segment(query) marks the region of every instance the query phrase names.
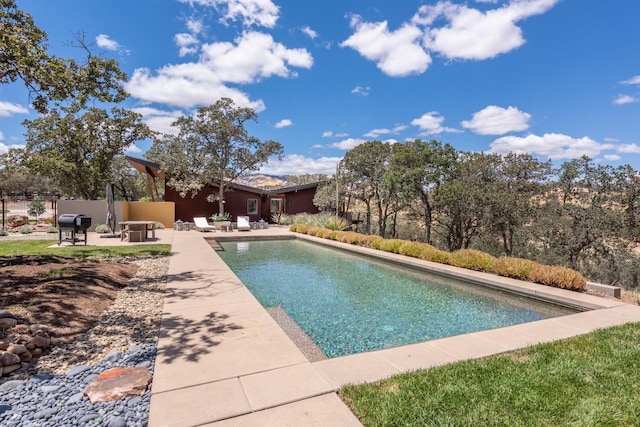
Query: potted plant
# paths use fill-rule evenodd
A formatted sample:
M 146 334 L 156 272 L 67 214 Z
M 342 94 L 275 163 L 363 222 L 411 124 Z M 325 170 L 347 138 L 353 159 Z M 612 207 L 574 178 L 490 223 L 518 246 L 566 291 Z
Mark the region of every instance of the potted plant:
M 225 212 L 226 213 L 217 213 L 213 214 L 210 218 L 216 228 L 219 229 L 225 228 L 228 231 L 230 231 L 231 223 L 231 216 L 229 213 Z

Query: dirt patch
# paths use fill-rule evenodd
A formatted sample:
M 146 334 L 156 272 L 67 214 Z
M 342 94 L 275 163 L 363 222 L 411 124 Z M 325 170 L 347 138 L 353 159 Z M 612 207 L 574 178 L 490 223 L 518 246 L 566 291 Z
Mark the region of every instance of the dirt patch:
M 56 342 L 70 342 L 91 328 L 103 311 L 111 305 L 119 290 L 125 287 L 138 269 L 136 265 L 125 262 L 99 260 L 79 260 L 56 256 L 36 256 L 22 257 L 0 258 L 0 308 L 8 310 L 25 322 L 45 324 L 53 328 L 53 337 Z

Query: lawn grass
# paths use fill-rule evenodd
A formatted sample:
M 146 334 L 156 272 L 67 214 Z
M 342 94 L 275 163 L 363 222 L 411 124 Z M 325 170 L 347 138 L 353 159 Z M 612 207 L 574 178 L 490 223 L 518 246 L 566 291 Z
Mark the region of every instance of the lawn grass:
M 365 426 L 628 426 L 640 426 L 640 322 L 597 331 L 586 335 L 503 354 L 400 375 L 369 385 L 346 386 L 340 392 L 340 396 L 351 408 Z
M 71 246 L 67 245 L 50 248 L 51 245 L 55 245 L 57 241 L 51 240 L 17 240 L 13 241 L 5 241 L 0 243 L 0 257 L 30 256 L 37 255 L 55 255 L 76 258 L 101 258 L 124 257 L 136 257 L 169 255 L 171 250 L 171 246 L 167 244 L 133 245 L 113 246 Z

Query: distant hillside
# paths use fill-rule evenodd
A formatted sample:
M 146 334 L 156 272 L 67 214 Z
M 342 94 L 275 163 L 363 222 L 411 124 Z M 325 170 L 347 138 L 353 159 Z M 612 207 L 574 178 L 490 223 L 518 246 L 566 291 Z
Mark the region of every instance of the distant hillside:
M 244 185 L 262 189 L 269 189 L 283 187 L 287 186 L 289 176 L 279 176 L 260 174 L 251 175 L 240 177 L 235 181 L 238 183 Z

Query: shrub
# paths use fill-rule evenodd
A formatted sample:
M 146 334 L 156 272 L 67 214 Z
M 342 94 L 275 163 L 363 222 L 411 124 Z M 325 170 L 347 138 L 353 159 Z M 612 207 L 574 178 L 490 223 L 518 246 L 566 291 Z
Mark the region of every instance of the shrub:
M 530 260 L 519 258 L 515 258 L 503 256 L 495 260 L 492 267 L 492 272 L 498 275 L 523 280 L 528 280 L 531 273 L 538 263 Z
M 534 267 L 529 276 L 529 280 L 533 282 L 549 286 L 572 290 L 583 290 L 586 286 L 586 280 L 581 274 L 574 270 L 565 267 L 553 266 L 547 266 L 539 264 Z
M 430 245 L 425 245 L 429 247 L 426 247 L 421 254 L 420 258 L 423 260 L 437 263 L 446 264 L 451 264 L 450 255 L 452 255 L 448 252 L 442 251 Z
M 52 226 L 48 226 L 45 230 L 46 233 L 57 233 L 58 231 L 58 229 L 57 228 Z
M 329 234 L 329 239 L 333 240 L 337 240 L 337 236 L 339 232 L 340 231 L 335 230 L 331 230 Z
M 478 271 L 491 272 L 492 266 L 496 259 L 494 256 L 481 251 L 469 249 L 461 249 L 450 254 L 449 259 L 451 265 L 458 267 L 470 269 Z
M 95 232 L 101 234 L 108 233 L 111 231 L 108 225 L 104 224 L 100 224 L 95 227 Z
M 325 223 L 324 222 L 324 227 L 331 230 L 343 230 L 347 225 L 347 221 L 342 218 L 334 216 L 328 219 L 327 219 Z
M 387 251 L 385 252 L 399 253 L 399 250 L 402 245 L 406 243 L 406 241 L 398 239 L 382 239 L 379 246 L 380 246 L 380 250 Z
M 36 201 L 29 202 L 28 209 L 28 214 L 35 217 L 37 221 L 39 215 L 41 215 L 46 212 L 46 208 L 45 204 L 41 201 Z
M 296 223 L 291 225 L 290 230 L 294 232 L 303 233 L 301 234 L 306 234 L 308 228 L 310 228 L 306 225 L 301 223 Z
M 32 227 L 28 225 L 23 225 L 25 226 L 20 227 L 19 232 L 22 234 L 29 234 L 33 232 L 33 228 Z
M 317 236 L 318 232 L 322 230 L 322 229 L 318 227 L 311 226 L 307 228 L 306 234 L 312 236 Z
M 165 229 L 165 225 L 161 222 L 156 222 L 155 228 L 158 229 Z
M 295 224 L 299 224 L 310 225 L 312 220 L 312 215 L 307 213 L 302 213 L 295 215 L 293 218 L 293 223 Z
M 341 242 L 351 244 L 358 244 L 360 240 L 362 235 L 358 233 L 351 231 L 341 231 L 343 232 L 338 232 L 336 236 L 336 239 Z
M 331 238 L 331 234 L 336 232 L 335 230 L 325 229 L 322 230 L 322 235 L 318 237 L 321 237 L 325 239 L 329 239 Z
M 0 236 L 7 236 L 9 233 L 4 229 L 0 229 Z
M 366 235 L 357 233 L 355 234 L 358 234 L 358 239 L 357 244 L 364 247 L 371 248 L 373 247 L 374 242 L 378 241 L 379 240 L 383 240 L 383 238 L 379 236 L 375 235 Z
M 400 254 L 416 258 L 420 258 L 421 254 L 427 245 L 423 243 L 415 242 L 407 242 L 401 246 L 400 245 L 399 252 Z

